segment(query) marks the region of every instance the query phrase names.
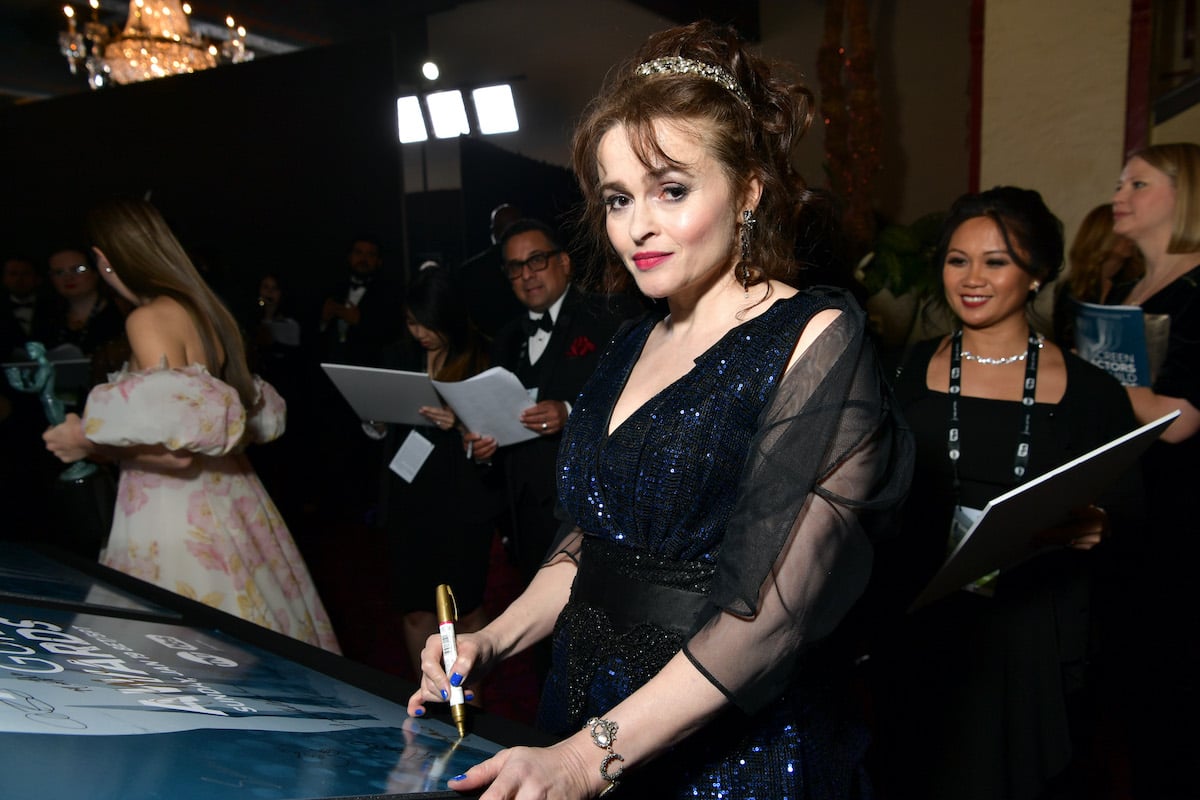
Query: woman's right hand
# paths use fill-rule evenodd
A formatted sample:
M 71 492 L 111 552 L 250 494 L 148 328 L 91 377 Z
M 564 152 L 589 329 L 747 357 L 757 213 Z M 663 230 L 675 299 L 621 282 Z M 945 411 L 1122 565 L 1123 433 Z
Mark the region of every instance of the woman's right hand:
M 411 696 L 407 706 L 408 713 L 413 716 L 424 716 L 426 702 L 446 702 L 452 687 L 466 686 L 468 682 L 476 684 L 489 672 L 496 658 L 496 647 L 485 631 L 456 635 L 457 657 L 448 676 L 444 668 L 440 637 L 437 633 L 429 637 L 421 653 L 420 663 L 422 672 L 417 691 Z
M 463 436 L 464 448 L 470 446 L 471 457 L 477 463 L 485 463 L 491 461 L 499 449 L 495 437 L 486 436 L 476 433 L 468 433 Z
M 1088 550 L 1101 542 L 1111 531 L 1107 514 L 1104 509 L 1094 505 L 1073 509 L 1070 518 L 1059 526 L 1042 530 L 1033 536 L 1034 547 L 1068 547 L 1080 550 Z
M 65 421 L 44 431 L 42 438 L 46 444 L 46 448 L 62 462 L 70 464 L 87 458 L 95 448 L 84 434 L 81 418 L 75 413 L 66 414 Z

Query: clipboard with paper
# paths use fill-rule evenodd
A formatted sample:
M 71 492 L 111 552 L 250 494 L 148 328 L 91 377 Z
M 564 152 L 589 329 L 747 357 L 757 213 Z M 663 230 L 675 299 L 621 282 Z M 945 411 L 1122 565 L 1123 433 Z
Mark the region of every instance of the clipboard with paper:
M 429 377 L 424 373 L 322 362 L 321 367 L 361 419 L 414 426 L 430 426 L 431 422 L 417 412 L 421 406 L 440 406 L 442 402 Z
M 1153 443 L 1180 413 L 1175 411 L 1088 452 L 991 500 L 943 565 L 910 606 L 911 612 L 957 590 L 993 571 L 1012 567 L 1036 553 L 1029 544 L 1032 533 L 1054 526 L 1067 518 L 1071 510 L 1094 502 L 1121 474 L 1134 465 L 1143 452 Z

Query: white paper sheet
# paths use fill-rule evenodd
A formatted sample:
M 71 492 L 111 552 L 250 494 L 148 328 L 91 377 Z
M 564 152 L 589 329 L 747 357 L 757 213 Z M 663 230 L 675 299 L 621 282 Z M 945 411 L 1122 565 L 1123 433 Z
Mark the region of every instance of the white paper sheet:
M 432 381 L 434 386 L 469 431 L 494 437 L 500 447 L 535 438 L 539 435 L 519 422 L 521 412 L 532 405 L 529 394 L 514 373 L 501 367 L 494 367 L 471 378 L 457 382 Z

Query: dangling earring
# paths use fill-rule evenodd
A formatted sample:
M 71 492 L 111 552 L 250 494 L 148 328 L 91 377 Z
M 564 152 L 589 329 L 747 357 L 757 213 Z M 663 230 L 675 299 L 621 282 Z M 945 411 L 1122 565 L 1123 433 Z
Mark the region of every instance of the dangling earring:
M 743 286 L 745 298 L 749 297 L 748 289 L 751 276 L 749 264 L 753 229 L 757 222 L 752 210 L 747 210 L 742 211 L 742 225 L 740 231 L 741 260 L 739 266 L 739 279 Z
M 1040 281 L 1035 279 L 1031 284 L 1029 290 L 1031 293 L 1036 295 L 1040 289 L 1041 285 Z

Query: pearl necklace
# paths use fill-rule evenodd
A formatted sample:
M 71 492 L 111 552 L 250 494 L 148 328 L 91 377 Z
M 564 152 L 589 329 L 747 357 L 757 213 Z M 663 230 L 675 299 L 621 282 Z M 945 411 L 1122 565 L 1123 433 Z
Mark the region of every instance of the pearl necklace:
M 1021 353 L 1005 357 L 994 358 L 979 356 L 969 351 L 964 350 L 960 353 L 962 358 L 983 365 L 1006 365 L 1024 361 L 1027 356 L 1027 351 L 1022 351 Z M 1038 333 L 1037 338 L 1037 345 L 1039 350 L 1043 348 L 1044 344 L 1044 336 Z

